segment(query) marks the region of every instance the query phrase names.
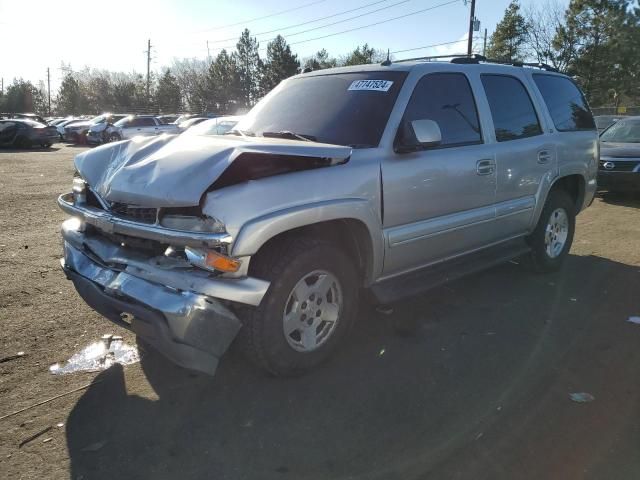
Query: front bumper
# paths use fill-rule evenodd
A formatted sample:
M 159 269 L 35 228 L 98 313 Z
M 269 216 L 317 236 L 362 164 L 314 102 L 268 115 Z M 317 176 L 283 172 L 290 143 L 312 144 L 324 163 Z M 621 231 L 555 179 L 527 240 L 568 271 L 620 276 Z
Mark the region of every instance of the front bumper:
M 114 323 L 131 330 L 178 365 L 214 375 L 220 357 L 227 349 L 241 327 L 239 319 L 225 304 L 225 300 L 257 305 L 268 288 L 268 282 L 252 278 L 232 279 L 213 277 L 206 272 L 179 261 L 158 263 L 157 258 L 150 258 L 112 242 L 99 234 L 88 233 L 77 220 L 71 219 L 63 223 L 64 257 L 61 262 L 67 277 L 87 304 Z
M 101 144 L 103 141 L 103 133 L 101 132 L 91 132 L 91 131 L 87 133 L 86 138 L 87 143 L 92 145 Z
M 598 188 L 611 191 L 640 192 L 640 172 L 622 172 L 598 171 L 597 184 L 598 182 Z

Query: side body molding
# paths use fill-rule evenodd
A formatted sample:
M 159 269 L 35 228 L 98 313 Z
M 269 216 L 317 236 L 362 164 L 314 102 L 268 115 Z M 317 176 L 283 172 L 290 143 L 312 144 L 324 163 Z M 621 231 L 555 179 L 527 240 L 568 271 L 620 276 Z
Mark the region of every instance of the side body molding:
M 333 220 L 356 220 L 362 222 L 366 227 L 370 236 L 372 248 L 372 258 L 368 259 L 371 264 L 368 270 L 371 274 L 367 281 L 368 285 L 382 273 L 384 253 L 384 244 L 380 220 L 372 208 L 370 201 L 357 198 L 348 198 L 318 202 L 284 209 L 250 220 L 242 226 L 233 244 L 231 255 L 239 257 L 253 255 L 269 240 L 277 235 L 297 228 Z

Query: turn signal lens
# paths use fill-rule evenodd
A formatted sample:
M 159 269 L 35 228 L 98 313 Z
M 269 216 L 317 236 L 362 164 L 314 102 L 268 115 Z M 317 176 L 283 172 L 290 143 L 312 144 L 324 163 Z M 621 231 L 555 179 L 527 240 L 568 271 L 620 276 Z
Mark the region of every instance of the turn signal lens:
M 241 262 L 232 258 L 226 256 L 214 251 L 209 251 L 206 253 L 205 262 L 206 266 L 222 272 L 236 272 L 240 267 Z

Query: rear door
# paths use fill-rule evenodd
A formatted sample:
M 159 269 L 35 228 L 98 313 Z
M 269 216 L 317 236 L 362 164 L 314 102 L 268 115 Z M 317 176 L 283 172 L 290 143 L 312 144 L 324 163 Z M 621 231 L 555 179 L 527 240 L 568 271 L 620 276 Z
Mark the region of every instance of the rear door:
M 384 230 L 387 246 L 384 265 L 384 276 L 392 276 L 485 246 L 495 241 L 496 233 L 493 227 L 496 180 L 494 145 L 484 142 L 475 96 L 467 76 L 459 72 L 426 73 L 417 83 L 406 108 L 401 124 L 420 119 L 429 119 L 438 122 L 443 139 L 439 146 L 410 153 L 395 153 L 382 161 L 382 177 L 384 201 Z
M 482 73 L 481 80 L 488 104 L 493 125 L 492 134 L 496 140 L 495 149 L 497 172 L 496 209 L 496 228 L 500 236 L 504 239 L 524 234 L 530 230 L 538 194 L 544 181 L 548 181 L 557 175 L 557 153 L 552 137 L 544 133 L 543 124 L 543 110 L 535 107 L 526 76 L 513 75 L 498 73 Z

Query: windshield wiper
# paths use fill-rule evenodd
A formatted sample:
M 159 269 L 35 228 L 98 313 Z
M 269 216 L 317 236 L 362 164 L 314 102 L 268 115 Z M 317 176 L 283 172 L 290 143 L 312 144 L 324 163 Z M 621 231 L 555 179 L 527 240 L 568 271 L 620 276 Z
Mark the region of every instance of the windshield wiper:
M 263 132 L 263 136 L 265 137 L 294 139 L 311 142 L 317 142 L 317 138 L 311 135 L 301 134 L 286 130 L 275 132 Z

